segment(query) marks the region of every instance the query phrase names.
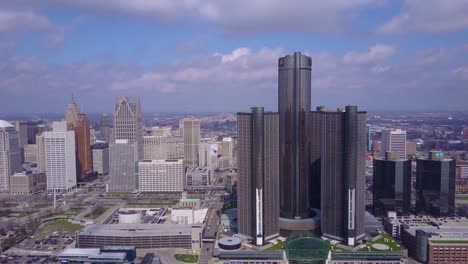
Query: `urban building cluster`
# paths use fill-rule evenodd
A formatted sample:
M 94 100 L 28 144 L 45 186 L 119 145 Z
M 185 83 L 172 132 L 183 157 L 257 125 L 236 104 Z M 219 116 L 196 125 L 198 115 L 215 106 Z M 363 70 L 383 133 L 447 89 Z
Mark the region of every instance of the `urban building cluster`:
M 43 222 L 78 209 L 78 214 L 64 218 L 70 223 L 85 225 L 72 235 L 75 248 L 66 245 L 56 256 L 59 261 L 128 263 L 134 261 L 139 252 L 169 248 L 191 252 L 200 263 L 406 263 L 412 259 L 424 263 L 468 263 L 468 207 L 458 205 L 457 196 L 468 192 L 468 163 L 462 153 L 449 151 L 442 143 L 427 138 L 430 129 L 413 129 L 410 121 L 384 120 L 350 105 L 334 110 L 321 106 L 312 109 L 312 59 L 299 52 L 278 58 L 278 111 L 273 113 L 258 105 L 235 115 L 218 115 L 215 123 L 202 116 L 179 116 L 156 126 L 145 122 L 139 97 L 117 96 L 112 115 L 102 114 L 94 124 L 72 98 L 62 121 L 44 122 L 0 121 L 0 192 L 22 199 L 42 192 L 54 196 L 53 213 L 41 215 Z M 442 127 L 432 130 L 435 137 L 449 137 L 448 145 L 468 143 L 467 131 L 455 132 Z M 164 258 L 146 254 L 147 263 L 166 263 Z M 73 197 L 57 205 L 56 195 Z M 214 126 L 222 126 L 224 133 L 212 134 Z M 460 143 L 452 142 L 455 135 L 460 139 Z M 73 204 L 82 199 L 85 206 Z M 59 208 L 66 208 L 66 212 L 57 213 Z

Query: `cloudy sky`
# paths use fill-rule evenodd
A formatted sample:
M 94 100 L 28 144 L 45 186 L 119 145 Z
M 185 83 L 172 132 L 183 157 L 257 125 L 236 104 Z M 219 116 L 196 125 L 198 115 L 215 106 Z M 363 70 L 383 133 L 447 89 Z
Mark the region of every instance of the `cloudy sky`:
M 468 1 L 464 0 L 254 0 L 39 0 L 0 1 L 0 113 L 55 113 L 63 112 L 73 92 L 84 112 L 111 112 L 116 95 L 141 95 L 144 112 L 243 111 L 255 105 L 277 110 L 277 58 L 286 54 L 301 50 L 313 58 L 312 83 L 312 105 L 325 105 L 332 108 L 353 103 L 366 110 L 468 110 Z

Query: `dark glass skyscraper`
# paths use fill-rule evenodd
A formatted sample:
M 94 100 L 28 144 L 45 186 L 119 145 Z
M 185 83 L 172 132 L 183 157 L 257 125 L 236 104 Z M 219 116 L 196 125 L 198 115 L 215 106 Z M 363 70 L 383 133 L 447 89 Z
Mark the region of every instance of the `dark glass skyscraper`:
M 455 208 L 455 185 L 456 163 L 455 159 L 445 159 L 442 152 L 430 152 L 428 159 L 417 159 L 416 178 L 416 211 L 419 213 L 428 213 L 436 217 L 453 216 Z
M 411 208 L 411 161 L 407 159 L 401 159 L 399 153 L 395 152 L 387 152 L 385 159 L 374 159 L 373 168 L 373 207 L 374 215 L 379 216 L 385 216 L 386 212 L 390 211 L 394 211 L 399 215 L 409 215 Z
M 324 236 L 337 240 L 345 241 L 350 245 L 354 245 L 365 236 L 364 224 L 365 202 L 365 163 L 366 145 L 365 141 L 366 123 L 366 112 L 358 112 L 357 106 L 346 106 L 346 109 L 335 112 L 322 111 L 321 114 L 321 183 L 321 230 Z
M 280 217 L 287 219 L 308 219 L 311 215 L 311 204 L 310 149 L 311 145 L 310 140 L 310 134 L 306 127 L 306 117 L 311 109 L 311 72 L 312 62 L 311 58 L 296 51 L 294 54 L 279 58 L 278 69 L 278 100 L 279 122 L 279 145 L 280 193 Z
M 237 117 L 238 121 L 238 160 L 239 176 L 238 181 L 239 185 L 238 192 L 238 225 L 239 233 L 244 235 L 252 239 L 256 245 L 263 245 L 264 241 L 279 235 L 279 187 L 278 182 L 279 162 L 278 143 L 279 145 L 278 117 L 278 113 L 264 113 L 263 107 L 253 107 L 251 113 L 238 113 Z

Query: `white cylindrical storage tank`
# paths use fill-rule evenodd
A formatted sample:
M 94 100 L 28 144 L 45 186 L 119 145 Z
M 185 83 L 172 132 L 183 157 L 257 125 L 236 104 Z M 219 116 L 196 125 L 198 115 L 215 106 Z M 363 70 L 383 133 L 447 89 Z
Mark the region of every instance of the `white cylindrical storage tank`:
M 136 224 L 141 222 L 141 213 L 138 211 L 119 211 L 118 218 L 119 224 Z

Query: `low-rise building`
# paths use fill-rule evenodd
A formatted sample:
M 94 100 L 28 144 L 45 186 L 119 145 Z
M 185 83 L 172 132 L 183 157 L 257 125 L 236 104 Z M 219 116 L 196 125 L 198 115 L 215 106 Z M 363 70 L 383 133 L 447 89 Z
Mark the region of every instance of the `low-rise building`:
M 46 175 L 43 173 L 36 173 L 25 172 L 19 173 L 14 174 L 11 178 L 10 193 L 16 195 L 25 195 L 32 194 L 38 191 L 42 190 L 46 188 Z
M 224 171 L 228 170 L 230 165 L 230 161 L 228 157 L 220 157 L 218 160 L 218 166 L 217 166 L 219 171 Z
M 190 168 L 186 170 L 185 188 L 188 190 L 202 190 L 206 189 L 210 184 L 211 186 L 212 169 L 209 167 L 198 167 L 196 168 Z
M 183 224 L 187 225 L 194 224 L 203 224 L 204 221 L 208 210 L 207 208 L 199 209 L 184 208 L 181 208 L 177 209 L 173 209 L 171 212 L 171 222 L 174 224 Z
M 112 224 L 106 225 L 97 224 L 93 225 L 89 225 L 76 233 L 76 248 L 99 248 L 105 246 L 133 246 L 139 249 L 174 248 L 188 249 L 197 251 L 201 249 L 202 225 L 187 225 L 165 224 Z

